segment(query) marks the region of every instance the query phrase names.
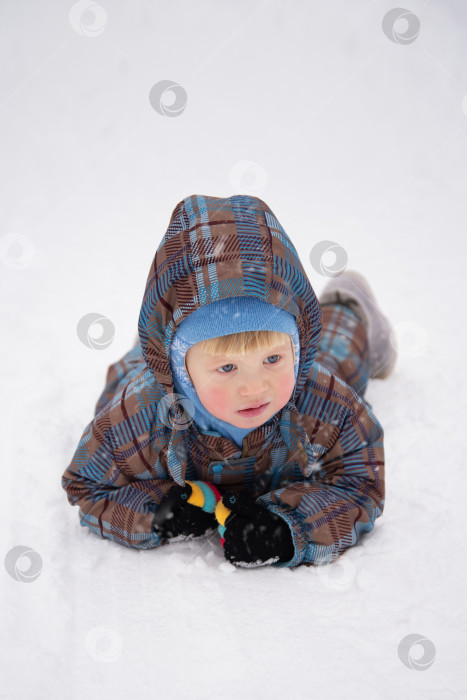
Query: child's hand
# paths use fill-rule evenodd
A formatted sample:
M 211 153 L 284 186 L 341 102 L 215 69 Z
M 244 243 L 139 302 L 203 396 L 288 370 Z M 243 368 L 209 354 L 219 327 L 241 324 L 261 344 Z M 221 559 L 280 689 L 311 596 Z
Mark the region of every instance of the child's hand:
M 213 513 L 217 499 L 211 488 L 207 488 L 204 482 L 194 482 L 186 481 L 184 487 L 177 485 L 171 488 L 159 505 L 155 513 L 152 526 L 154 531 L 166 540 L 180 535 L 197 537 L 216 529 L 218 525 L 217 521 Z M 220 494 L 216 492 L 219 499 Z
M 217 505 L 215 512 L 219 525 L 219 531 L 222 537 L 221 541 L 226 559 L 239 566 L 248 566 L 260 565 L 270 560 L 287 562 L 293 558 L 295 550 L 290 529 L 288 525 L 284 519 L 255 502 L 251 497 L 244 493 L 226 492 L 222 500 Z

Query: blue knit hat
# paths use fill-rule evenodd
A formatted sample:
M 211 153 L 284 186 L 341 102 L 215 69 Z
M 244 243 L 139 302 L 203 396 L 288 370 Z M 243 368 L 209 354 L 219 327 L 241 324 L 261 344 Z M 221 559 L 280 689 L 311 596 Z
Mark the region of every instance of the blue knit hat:
M 222 299 L 200 307 L 180 323 L 173 338 L 170 350 L 170 362 L 175 392 L 188 398 L 195 407 L 194 421 L 204 433 L 223 436 L 235 442 L 238 447 L 242 447 L 243 437 L 256 428 L 242 429 L 219 419 L 206 410 L 201 402 L 186 370 L 184 361 L 186 353 L 191 346 L 199 342 L 213 338 L 247 331 L 264 330 L 283 332 L 291 336 L 295 352 L 294 365 L 295 380 L 297 379 L 300 351 L 299 333 L 294 316 L 282 308 L 256 298 L 243 296 Z

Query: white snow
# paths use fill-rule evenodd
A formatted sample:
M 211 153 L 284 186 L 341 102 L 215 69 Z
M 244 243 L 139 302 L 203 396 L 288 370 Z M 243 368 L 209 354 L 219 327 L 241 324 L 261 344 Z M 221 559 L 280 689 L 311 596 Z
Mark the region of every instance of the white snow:
M 1 698 L 88 698 L 314 698 L 447 700 L 466 697 L 466 586 L 465 330 L 467 175 L 467 5 L 460 0 L 437 2 L 413 0 L 408 7 L 420 20 L 419 36 L 405 45 L 390 41 L 381 28 L 384 15 L 396 5 L 383 0 L 316 2 L 242 1 L 69 3 L 4 0 L 0 8 L 0 103 L 1 163 L 0 254 L 2 302 L 2 550 Z M 189 194 L 228 196 L 240 191 L 264 198 L 293 240 L 318 296 L 326 281 L 308 260 L 311 248 L 322 239 L 337 242 L 348 254 L 348 267 L 364 273 L 394 327 L 401 355 L 391 378 L 371 381 L 366 395 L 385 430 L 387 497 L 385 511 L 372 531 L 334 563 L 320 567 L 242 569 L 225 562 L 216 535 L 144 552 L 123 548 L 80 527 L 77 507 L 71 508 L 59 483 L 102 391 L 108 366 L 133 345 L 141 300 L 152 259 L 175 205 Z M 187 95 L 186 108 L 176 117 L 164 117 L 149 103 L 149 90 L 161 79 L 180 83 Z M 77 336 L 78 321 L 89 312 L 111 319 L 116 337 L 103 349 L 87 348 Z M 426 638 L 429 669 L 415 670 L 402 663 L 397 649 L 408 659 L 412 633 Z M 28 572 L 29 559 L 15 547 L 32 549 L 37 570 Z M 420 645 L 411 646 L 414 663 L 424 654 Z

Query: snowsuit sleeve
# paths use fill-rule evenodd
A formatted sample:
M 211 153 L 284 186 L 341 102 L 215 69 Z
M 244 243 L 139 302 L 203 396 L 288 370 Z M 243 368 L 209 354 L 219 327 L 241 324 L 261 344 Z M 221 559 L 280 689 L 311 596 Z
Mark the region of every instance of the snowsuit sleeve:
M 300 564 L 318 564 L 332 561 L 355 543 L 361 534 L 371 531 L 374 527 L 375 519 L 382 514 L 384 506 L 384 461 L 383 430 L 368 404 L 356 398 L 352 408 L 344 411 L 340 431 L 334 443 L 312 467 L 310 477 L 270 492 L 259 497 L 257 501 L 286 520 L 290 528 L 295 548 L 295 555 L 291 561 L 272 565 L 294 567 Z
M 155 447 L 158 437 L 153 419 L 157 402 L 147 400 L 148 396 L 155 399 L 154 384 L 147 373 L 143 376 L 135 372 L 136 377 L 132 382 L 132 375 L 127 373 L 122 388 L 112 387 L 113 391 L 107 392 L 108 401 L 99 400 L 94 418 L 85 429 L 70 464 L 62 475 L 61 484 L 71 505 L 79 505 L 80 524 L 98 535 L 128 547 L 140 549 L 154 548 L 162 544 L 160 536 L 152 532 L 152 523 L 156 509 L 164 496 L 174 485 L 160 458 L 160 452 Z M 111 383 L 123 378 L 118 375 L 119 363 L 109 369 L 107 389 Z M 141 400 L 144 393 L 146 400 Z

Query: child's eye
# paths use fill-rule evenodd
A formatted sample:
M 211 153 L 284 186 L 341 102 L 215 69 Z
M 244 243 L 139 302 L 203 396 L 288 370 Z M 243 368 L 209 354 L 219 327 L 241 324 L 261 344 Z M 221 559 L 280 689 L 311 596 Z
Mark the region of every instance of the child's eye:
M 280 359 L 280 355 L 272 355 L 267 358 L 268 360 L 272 358 L 278 358 L 278 360 L 277 361 Z M 274 362 L 274 363 L 271 364 L 275 364 L 278 362 Z
M 235 365 L 231 364 L 226 364 L 219 368 L 219 371 L 226 367 L 232 367 Z M 228 372 L 220 372 L 223 373 L 230 373 Z

